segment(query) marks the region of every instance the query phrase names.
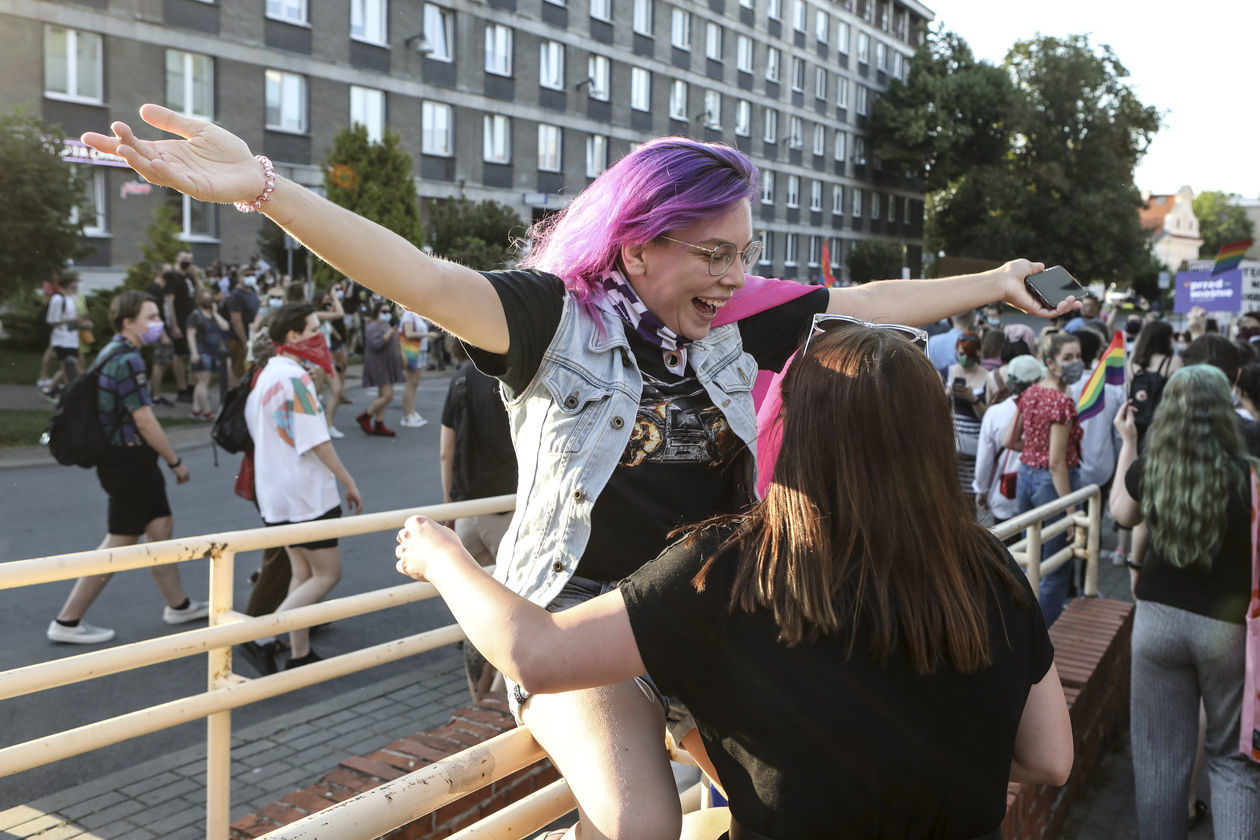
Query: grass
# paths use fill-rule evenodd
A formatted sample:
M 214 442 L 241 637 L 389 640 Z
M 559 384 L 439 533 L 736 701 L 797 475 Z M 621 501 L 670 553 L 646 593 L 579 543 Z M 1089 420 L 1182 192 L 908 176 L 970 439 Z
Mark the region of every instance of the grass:
M 21 349 L 0 345 L 0 384 L 17 384 L 34 386 L 38 377 L 42 353 L 37 351 Z
M 37 444 L 47 425 L 52 409 L 51 405 L 46 409 L 0 409 L 0 447 L 28 446 Z M 195 424 L 206 425 L 201 421 L 180 417 L 162 418 L 161 424 L 166 428 Z

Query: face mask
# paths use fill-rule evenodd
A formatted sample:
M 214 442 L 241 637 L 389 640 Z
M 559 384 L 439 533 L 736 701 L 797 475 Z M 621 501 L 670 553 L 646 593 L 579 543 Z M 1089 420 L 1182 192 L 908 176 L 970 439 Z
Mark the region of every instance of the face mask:
M 989 317 L 985 319 L 990 326 L 999 326 L 1001 322 L 1000 318 L 996 317 Z
M 392 318 L 391 314 L 387 312 L 383 312 L 378 315 L 380 321 L 387 324 L 391 322 Z
M 283 299 L 279 298 L 269 298 L 268 302 L 268 306 L 272 309 L 280 309 L 283 305 Z
M 1084 362 L 1079 360 L 1067 363 L 1061 366 L 1060 378 L 1064 384 L 1070 385 L 1075 383 L 1082 377 L 1084 369 Z
M 255 288 L 257 285 L 257 278 L 251 275 L 249 276 L 245 276 L 242 281 L 244 285 L 250 288 Z
M 164 326 L 160 321 L 149 324 L 141 336 L 141 340 L 143 344 L 148 345 L 155 343 L 161 339 L 164 330 Z
M 974 365 L 975 361 L 965 354 L 957 354 L 956 357 L 958 364 L 964 368 L 968 368 Z

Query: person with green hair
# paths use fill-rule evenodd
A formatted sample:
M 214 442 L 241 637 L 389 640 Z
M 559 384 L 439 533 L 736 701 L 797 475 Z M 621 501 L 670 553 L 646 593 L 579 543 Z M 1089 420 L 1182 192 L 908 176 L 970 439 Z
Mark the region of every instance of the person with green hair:
M 1206 714 L 1206 753 L 1216 837 L 1260 837 L 1260 768 L 1238 750 L 1245 663 L 1245 617 L 1251 584 L 1250 473 L 1257 463 L 1247 455 L 1235 421 L 1229 381 L 1221 371 L 1209 365 L 1191 365 L 1175 372 L 1168 381 L 1146 438 L 1144 454 L 1138 458 L 1138 434 L 1131 401 L 1118 413 L 1115 424 L 1123 440 L 1116 473 L 1125 477 L 1113 485 L 1109 506 L 1118 524 L 1129 528 L 1146 521 L 1150 540 L 1135 588 L 1137 602 L 1132 640 L 1131 735 L 1139 838 L 1185 838 L 1188 830 L 1185 809 L 1196 750 L 1200 701 Z

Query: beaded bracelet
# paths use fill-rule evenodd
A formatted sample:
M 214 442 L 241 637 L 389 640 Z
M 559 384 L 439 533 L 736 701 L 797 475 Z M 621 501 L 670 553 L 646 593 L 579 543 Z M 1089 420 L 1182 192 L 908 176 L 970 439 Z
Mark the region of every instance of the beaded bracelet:
M 262 166 L 265 177 L 265 187 L 262 193 L 252 202 L 234 202 L 235 209 L 243 213 L 259 212 L 262 203 L 268 201 L 275 186 L 276 174 L 271 161 L 265 156 L 256 154 L 256 159 Z

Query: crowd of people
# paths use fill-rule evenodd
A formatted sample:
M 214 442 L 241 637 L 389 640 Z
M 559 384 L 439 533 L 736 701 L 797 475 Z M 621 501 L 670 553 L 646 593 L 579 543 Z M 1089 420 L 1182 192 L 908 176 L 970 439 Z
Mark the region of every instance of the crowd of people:
M 501 537 L 492 579 L 451 529 L 414 517 L 398 534 L 398 571 L 436 584 L 477 649 L 505 675 L 509 704 L 565 776 L 578 801 L 578 823 L 557 837 L 677 838 L 681 816 L 662 734 L 683 746 L 731 799 L 731 839 L 837 836 L 1000 837 L 1008 779 L 1063 784 L 1073 764 L 1071 728 L 1047 630 L 1071 584 L 1037 597 L 1005 548 L 977 520 L 976 506 L 988 499 L 981 445 L 1020 452 L 1014 490 L 1018 508 L 1069 492 L 1080 477 L 1084 436 L 1070 391 L 1087 366 L 1079 333 L 1098 314 L 1067 300 L 1052 312 L 1031 297 L 1023 280 L 1044 266 L 1018 258 L 985 273 L 933 280 L 896 280 L 836 290 L 749 277 L 760 251 L 750 219 L 759 173 L 737 149 L 680 138 L 658 138 L 636 148 L 532 232 L 532 248 L 515 269 L 481 272 L 441 260 L 283 178 L 226 129 L 147 104 L 141 117 L 182 139 L 142 140 L 124 122 L 83 141 L 122 157 L 145 178 L 195 197 L 265 213 L 339 271 L 456 335 L 477 369 L 498 381 L 516 457 L 517 507 Z M 271 322 L 272 366 L 294 366 L 292 400 L 273 386 L 251 392 L 251 430 L 265 435 L 263 401 L 282 398 L 292 415 L 284 458 L 318 472 L 323 500 L 281 521 L 301 522 L 330 517 L 338 480 L 352 506 L 360 500 L 322 431 L 297 415 L 322 413 L 296 357 L 319 323 L 313 312 L 291 303 Z M 387 354 L 370 376 L 382 390 L 403 380 L 397 313 L 381 302 L 363 330 L 365 349 Z M 1000 327 L 1003 303 L 1046 318 L 1074 317 L 1039 340 L 1026 326 L 985 342 L 970 314 L 982 306 L 985 331 Z M 757 370 L 782 372 L 773 387 L 780 409 L 759 418 L 754 397 Z M 1255 774 L 1241 773 L 1254 801 L 1233 808 L 1242 837 L 1255 832 Z M 368 434 L 387 432 L 374 404 L 358 420 Z M 1166 494 L 1147 492 L 1140 506 L 1154 524 Z M 916 327 L 953 314 L 952 327 L 932 338 Z M 281 516 L 259 485 L 259 509 L 268 525 Z M 996 435 L 990 416 L 1012 415 Z M 1168 532 L 1155 527 L 1151 554 Z M 757 495 L 758 469 L 771 479 Z

